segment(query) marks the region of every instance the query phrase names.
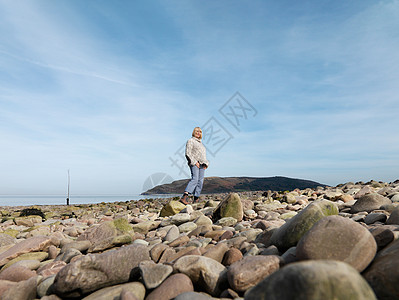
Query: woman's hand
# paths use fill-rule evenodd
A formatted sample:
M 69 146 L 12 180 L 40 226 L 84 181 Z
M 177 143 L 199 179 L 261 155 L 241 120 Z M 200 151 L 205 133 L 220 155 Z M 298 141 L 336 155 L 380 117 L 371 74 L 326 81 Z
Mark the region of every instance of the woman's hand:
M 199 162 L 196 162 L 195 166 L 196 165 L 199 169 L 200 167 L 200 166 Z

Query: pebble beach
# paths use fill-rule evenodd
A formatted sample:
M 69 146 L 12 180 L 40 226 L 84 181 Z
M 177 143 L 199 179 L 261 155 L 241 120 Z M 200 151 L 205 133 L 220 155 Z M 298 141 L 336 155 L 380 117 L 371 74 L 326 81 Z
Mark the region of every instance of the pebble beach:
M 331 187 L 286 191 L 261 191 L 202 195 L 199 202 L 186 205 L 179 202 L 177 197 L 94 204 L 64 205 L 47 205 L 0 207 L 2 219 L 0 225 L 0 299 L 33 299 L 54 300 L 61 299 L 182 300 L 237 299 L 253 300 L 258 299 L 286 300 L 290 299 L 399 299 L 399 180 L 392 182 L 350 182 Z

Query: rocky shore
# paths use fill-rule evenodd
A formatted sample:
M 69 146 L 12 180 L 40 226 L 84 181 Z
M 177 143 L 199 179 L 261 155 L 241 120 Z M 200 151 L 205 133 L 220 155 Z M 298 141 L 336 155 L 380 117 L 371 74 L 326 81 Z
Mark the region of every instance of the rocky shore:
M 175 198 L 64 206 L 1 207 L 2 220 L 0 224 L 0 299 L 41 299 L 45 300 L 68 299 L 94 299 L 151 300 L 174 299 L 180 300 L 225 299 L 318 299 L 399 299 L 399 181 L 388 183 L 371 181 L 344 184 L 333 187 L 321 187 L 281 192 L 263 191 L 205 195 L 200 197 L 200 202 L 185 206 Z

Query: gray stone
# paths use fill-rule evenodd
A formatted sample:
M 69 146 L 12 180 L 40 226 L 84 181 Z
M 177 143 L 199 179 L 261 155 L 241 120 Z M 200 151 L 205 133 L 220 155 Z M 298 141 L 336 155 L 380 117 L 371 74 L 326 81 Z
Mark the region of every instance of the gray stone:
M 305 233 L 317 222 L 321 219 L 327 216 L 332 215 L 338 215 L 338 209 L 335 203 L 327 200 L 321 200 L 319 201 L 315 201 L 309 205 L 294 217 L 290 219 L 283 225 L 278 229 L 274 231 L 270 239 L 270 243 L 277 246 L 281 250 L 285 250 L 293 246 L 295 246 Z
M 166 241 L 172 241 L 178 238 L 180 233 L 179 230 L 179 229 L 176 225 L 172 225 L 168 231 L 166 235 L 163 240 Z
M 88 250 L 92 245 L 92 243 L 88 240 L 82 240 L 78 241 L 74 241 L 66 244 L 61 248 L 61 253 L 63 253 L 70 249 L 75 249 L 81 252 L 84 252 Z
M 220 202 L 218 206 L 213 213 L 213 220 L 218 220 L 221 218 L 228 217 L 232 217 L 236 219 L 239 223 L 243 218 L 243 208 L 239 195 L 236 193 L 230 193 L 224 200 Z
M 99 254 L 89 254 L 69 264 L 60 271 L 57 275 L 53 286 L 56 294 L 62 297 L 80 297 L 101 288 L 121 283 L 125 283 L 130 279 L 132 270 L 137 267 L 140 262 L 146 260 L 150 260 L 149 252 L 146 246 L 139 245 L 131 245 L 118 249 Z
M 151 248 L 150 253 L 151 257 L 154 262 L 158 262 L 162 254 L 165 250 L 165 249 L 169 248 L 169 246 L 164 244 L 158 244 Z
M 396 193 L 390 198 L 392 202 L 399 202 L 399 193 Z
M 363 274 L 364 278 L 366 279 L 373 289 L 379 299 L 399 299 L 399 284 L 398 286 L 399 278 L 399 240 L 397 240 L 389 246 L 380 251 L 379 253 L 367 270 Z
M 385 222 L 387 219 L 387 215 L 383 213 L 370 213 L 364 218 L 364 222 L 369 225 L 377 222 L 385 223 Z
M 386 224 L 391 225 L 395 224 L 398 225 L 399 223 L 399 206 L 397 206 L 397 207 L 392 210 L 394 211 L 392 211 L 390 216 L 386 222 Z
M 55 261 L 64 261 L 65 263 L 69 263 L 73 257 L 82 255 L 82 253 L 78 250 L 73 248 L 69 248 L 71 249 L 66 250 L 66 252 L 59 254 L 55 259 Z
M 285 209 L 287 206 L 287 204 L 283 204 L 280 202 L 276 200 L 273 201 L 273 202 L 265 204 L 259 204 L 255 206 L 255 210 L 259 215 L 260 213 L 260 211 L 270 212 L 274 210 L 281 209 Z
M 379 209 L 381 206 L 391 204 L 391 200 L 383 196 L 376 193 L 370 193 L 372 194 L 367 194 L 363 196 L 361 196 L 351 208 L 351 212 L 352 214 L 364 211 L 366 212 L 370 212 L 374 210 Z
M 162 264 L 156 264 L 152 261 L 144 261 L 139 264 L 139 268 L 142 276 L 142 278 L 147 289 L 153 289 L 157 287 L 173 272 L 173 268 L 171 266 Z
M 0 233 L 0 247 L 8 245 L 12 245 L 16 243 L 16 239 L 15 238 L 10 236 L 10 235 L 4 233 Z
M 201 256 L 193 255 L 188 255 L 180 258 L 175 262 L 174 267 L 174 271 L 185 274 L 190 278 L 194 285 L 204 289 L 205 291 L 214 296 L 219 295 L 223 288 L 223 284 L 227 284 L 226 271 L 226 267 L 214 260 L 210 258 Z
M 52 284 L 54 283 L 55 275 L 53 275 L 46 278 L 42 281 L 40 283 L 37 287 L 37 295 L 41 298 L 52 293 L 51 288 Z
M 44 296 L 41 298 L 39 299 L 42 300 L 63 300 L 57 296 L 53 294 L 52 295 Z
M 88 252 L 96 252 L 111 248 L 118 244 L 130 243 L 132 238 L 121 238 L 121 236 L 128 237 L 127 232 L 132 232 L 132 227 L 128 224 L 126 224 L 127 220 L 120 218 L 113 221 L 104 222 L 97 226 L 94 226 L 88 229 L 78 237 L 77 241 L 90 241 L 92 245 L 88 248 Z
M 303 260 L 307 259 L 314 260 L 336 260 L 346 262 L 360 272 L 364 270 L 370 263 L 373 259 L 377 250 L 377 246 L 374 238 L 370 232 L 363 226 L 349 219 L 339 216 L 328 216 L 317 222 L 303 237 L 299 242 L 296 249 L 296 256 L 298 260 Z
M 281 255 L 282 264 L 286 265 L 290 263 L 296 262 L 297 261 L 296 254 L 296 247 L 291 247 Z
M 394 234 L 392 229 L 386 227 L 391 227 L 389 226 L 379 226 L 375 228 L 371 228 L 370 231 L 374 238 L 377 244 L 378 249 L 382 249 L 394 240 Z
M 0 254 L 0 266 L 3 266 L 11 260 L 25 253 L 42 251 L 46 251 L 52 243 L 51 238 L 42 236 L 35 236 L 37 237 L 32 237 L 22 241 L 16 244 L 4 252 Z
M 186 233 L 190 232 L 198 227 L 197 226 L 194 222 L 186 222 L 186 223 L 179 225 L 178 228 L 180 233 Z
M 246 292 L 244 296 L 244 300 L 257 300 L 261 299 L 276 300 L 321 300 L 351 299 L 356 300 L 377 300 L 372 289 L 359 273 L 353 268 L 345 263 L 337 261 L 328 261 L 318 260 L 293 263 L 286 266 L 275 272 Z
M 212 226 L 213 224 L 212 220 L 208 217 L 204 216 L 200 216 L 194 220 L 194 223 L 198 226 L 208 226 L 208 225 Z
M 241 236 L 237 236 L 232 238 L 220 241 L 219 243 L 226 243 L 230 249 L 232 247 L 238 248 L 240 247 L 242 243 L 246 241 L 246 237 Z
M 365 195 L 369 194 L 374 192 L 374 189 L 369 186 L 363 186 L 359 191 L 358 190 L 354 196 L 355 199 L 358 199 Z
M 39 268 L 40 266 L 40 261 L 38 260 L 22 260 L 12 264 L 15 266 L 22 266 L 27 268 L 31 270 L 35 270 Z
M 239 233 L 238 236 L 243 236 L 247 238 L 246 242 L 251 242 L 256 240 L 257 236 L 263 232 L 261 229 L 255 229 L 251 228 L 251 229 L 246 230 Z
M 265 249 L 259 254 L 262 255 L 277 255 L 277 256 L 279 255 L 279 251 L 277 247 L 273 245 Z
M 279 265 L 280 261 L 277 256 L 263 256 L 249 256 L 245 257 L 241 260 L 236 262 L 229 267 L 227 273 L 228 280 L 230 285 L 234 290 L 239 292 L 243 292 L 250 288 L 254 286 L 266 277 L 279 269 Z
M 136 224 L 135 224 L 132 226 L 134 231 L 135 232 L 143 234 L 147 234 L 148 232 L 157 228 L 158 228 L 161 223 L 160 221 L 154 221 L 148 220 L 150 221 L 146 221 Z

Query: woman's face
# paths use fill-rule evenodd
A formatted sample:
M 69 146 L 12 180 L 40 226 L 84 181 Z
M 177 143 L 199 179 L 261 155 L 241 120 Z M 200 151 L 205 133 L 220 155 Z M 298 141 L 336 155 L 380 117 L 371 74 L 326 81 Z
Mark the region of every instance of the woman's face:
M 201 136 L 202 131 L 200 129 L 196 129 L 194 133 L 194 135 L 196 138 L 200 138 Z

